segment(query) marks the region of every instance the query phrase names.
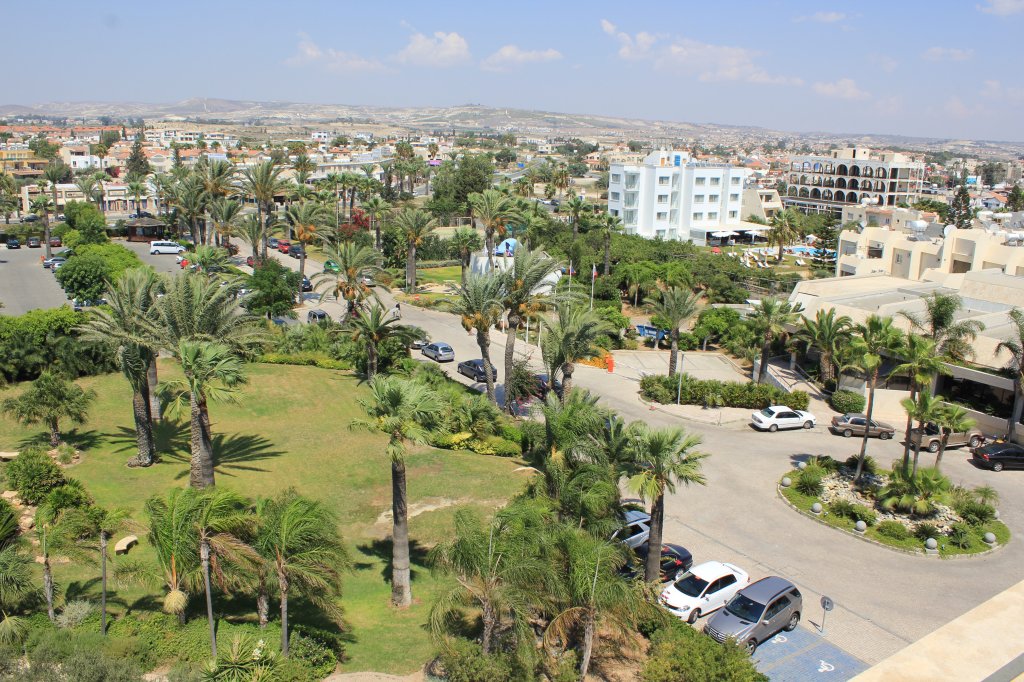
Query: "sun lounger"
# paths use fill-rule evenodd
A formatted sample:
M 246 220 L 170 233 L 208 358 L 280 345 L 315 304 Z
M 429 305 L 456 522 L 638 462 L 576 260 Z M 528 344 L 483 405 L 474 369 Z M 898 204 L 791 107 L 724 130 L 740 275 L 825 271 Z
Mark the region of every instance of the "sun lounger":
M 798 266 L 804 266 L 807 264 L 801 259 L 796 259 L 795 262 Z

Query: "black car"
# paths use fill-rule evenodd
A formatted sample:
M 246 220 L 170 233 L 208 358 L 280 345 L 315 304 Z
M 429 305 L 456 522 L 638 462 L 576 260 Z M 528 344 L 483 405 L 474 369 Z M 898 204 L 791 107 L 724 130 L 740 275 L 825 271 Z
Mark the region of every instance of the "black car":
M 312 283 L 308 277 L 303 277 L 301 284 L 301 292 L 311 292 L 313 289 Z
M 299 258 L 306 255 L 302 244 L 292 243 L 289 248 L 288 255 L 294 258 Z
M 549 382 L 549 375 L 542 373 L 534 375 L 534 385 L 531 391 L 532 395 L 544 401 L 551 389 Z M 554 390 L 557 396 L 561 396 L 562 390 L 561 382 L 556 379 L 554 382 Z
M 35 214 L 27 214 L 22 217 L 22 222 L 35 222 L 39 220 L 39 216 Z
M 693 557 L 689 550 L 677 544 L 663 543 L 661 555 L 660 578 L 662 582 L 670 581 L 678 572 L 689 570 L 693 564 Z M 649 548 L 649 544 L 645 542 L 634 549 L 636 559 L 627 563 L 623 570 L 623 574 L 630 578 L 643 577 Z
M 1007 469 L 1024 469 L 1024 447 L 1011 442 L 994 442 L 972 449 L 972 460 L 977 466 L 997 472 Z
M 476 359 L 474 360 L 467 360 L 458 364 L 457 371 L 462 374 L 477 382 L 486 382 L 486 376 L 482 359 Z M 492 363 L 491 370 L 492 380 L 497 381 L 497 372 Z
M 9 238 L 6 242 L 7 249 L 21 249 L 20 241 L 16 238 Z

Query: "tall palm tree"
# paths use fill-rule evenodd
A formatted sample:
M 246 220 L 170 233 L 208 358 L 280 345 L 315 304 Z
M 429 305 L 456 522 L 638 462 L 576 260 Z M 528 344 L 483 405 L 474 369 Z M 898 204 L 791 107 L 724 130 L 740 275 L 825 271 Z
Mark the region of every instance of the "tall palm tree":
M 232 232 L 233 235 L 238 237 L 249 245 L 254 260 L 254 264 L 260 264 L 264 262 L 261 255 L 261 247 L 265 240 L 265 224 L 255 215 L 246 215 L 238 221 Z
M 206 213 L 209 197 L 206 191 L 201 177 L 195 174 L 190 174 L 175 185 L 171 201 L 179 209 L 179 218 L 186 226 L 196 244 L 203 244 L 200 231 L 200 222 Z
M 847 315 L 837 316 L 834 308 L 818 309 L 813 320 L 801 314 L 801 325 L 793 336 L 796 340 L 805 344 L 808 349 L 813 348 L 819 352 L 819 375 L 824 383 L 832 381 L 836 378 L 836 362 L 841 350 L 849 341 L 852 335 L 852 319 Z
M 231 253 L 230 238 L 242 216 L 242 205 L 237 201 L 223 197 L 219 197 L 210 202 L 209 212 L 214 231 L 218 235 L 221 245 Z M 255 247 L 252 254 L 256 254 Z
M 44 226 L 44 233 L 49 234 L 50 222 L 49 216 L 55 212 L 53 200 L 43 193 L 31 200 L 30 207 L 31 213 L 41 218 Z M 49 258 L 49 246 L 47 246 L 48 256 Z M 47 244 L 49 244 L 49 239 L 47 238 Z
M 572 234 L 574 242 L 578 238 L 579 232 L 579 223 L 583 214 L 590 211 L 590 206 L 586 200 L 578 196 L 573 196 L 565 202 L 564 208 L 568 214 L 570 224 L 572 228 Z
M 287 185 L 287 180 L 282 177 L 283 168 L 271 160 L 245 168 L 242 173 L 241 180 L 242 191 L 256 202 L 258 219 L 264 225 L 265 235 L 269 234 L 275 213 L 275 196 L 284 191 Z M 262 245 L 261 260 L 265 261 L 267 257 L 267 246 L 265 238 Z
M 908 421 L 917 420 L 919 431 L 923 437 L 925 425 L 929 423 L 935 423 L 944 409 L 942 396 L 934 396 L 927 392 L 917 394 L 916 400 L 909 398 L 902 399 L 900 403 L 908 415 Z M 909 471 L 904 463 L 903 472 L 909 475 L 910 480 L 915 479 L 917 474 L 920 451 L 923 438 L 918 438 L 914 446 L 913 466 Z
M 68 166 L 61 161 L 51 161 L 43 172 L 43 176 L 49 184 L 52 193 L 53 207 L 55 213 L 59 207 L 58 196 L 58 184 L 69 174 L 70 170 Z M 47 258 L 50 258 L 52 254 L 50 242 L 51 237 L 48 219 L 44 221 L 44 233 L 45 253 Z
M 107 608 L 107 589 L 108 579 L 107 564 L 109 539 L 129 522 L 129 511 L 121 508 L 112 510 L 100 509 L 96 525 L 99 542 L 99 551 L 101 566 L 101 635 L 106 636 Z
M 483 224 L 488 260 L 488 271 L 493 272 L 494 263 L 495 237 L 503 238 L 507 230 L 507 225 L 516 217 L 515 203 L 511 197 L 495 189 L 486 189 L 482 192 L 469 194 L 468 199 L 474 217 Z
M 561 399 L 563 403 L 572 389 L 573 376 L 577 361 L 594 357 L 602 351 L 596 344 L 598 338 L 612 331 L 610 325 L 593 312 L 580 306 L 575 306 L 568 302 L 558 303 L 555 317 L 541 321 L 547 332 L 542 342 L 542 349 L 546 356 L 545 361 L 549 366 L 549 373 L 553 382 L 556 369 L 562 375 L 562 392 Z
M 335 228 L 340 228 L 341 222 L 340 214 L 341 196 L 342 188 L 344 183 L 342 174 L 337 172 L 330 172 L 325 177 L 323 181 L 324 186 L 330 189 L 334 195 L 335 219 Z
M 370 383 L 370 398 L 360 402 L 369 419 L 353 421 L 351 426 L 379 432 L 389 437 L 385 451 L 391 462 L 393 531 L 392 580 L 392 604 L 404 608 L 411 604 L 410 566 L 406 480 L 406 442 L 425 443 L 429 431 L 422 425 L 438 411 L 438 402 L 433 392 L 422 383 L 377 375 Z
M 376 294 L 369 284 L 375 276 L 382 272 L 380 265 L 381 255 L 370 246 L 359 246 L 353 241 L 343 242 L 325 241 L 324 255 L 338 265 L 337 272 L 321 272 L 314 277 L 315 289 L 323 295 L 328 293 L 334 296 L 340 302 L 345 300 L 347 307 L 347 318 L 355 316 L 358 307 L 365 299 Z
M 614 234 L 620 233 L 624 230 L 624 226 L 620 217 L 609 214 L 605 214 L 601 217 L 600 224 L 600 228 L 603 240 L 604 252 L 603 275 L 608 277 L 610 273 L 611 255 L 611 241 Z
M 975 420 L 971 419 L 964 408 L 954 404 L 948 404 L 943 406 L 936 418 L 935 423 L 940 430 L 939 448 L 937 452 L 934 466 L 936 470 L 940 470 L 943 456 L 951 433 L 963 433 L 968 431 L 976 425 Z
M 107 284 L 107 305 L 90 309 L 89 319 L 81 326 L 82 339 L 107 343 L 114 347 L 118 365 L 132 389 L 133 414 L 136 432 L 137 455 L 129 462 L 129 466 L 149 466 L 154 462 L 156 454 L 153 427 L 154 406 L 150 400 L 151 389 L 149 368 L 156 360 L 157 349 L 150 331 L 156 323 L 155 303 L 160 281 L 150 268 L 136 268 L 126 271 L 116 282 Z
M 149 523 L 148 541 L 155 551 L 163 582 L 167 592 L 163 601 L 163 611 L 178 617 L 180 623 L 184 624 L 190 590 L 198 583 L 200 566 L 199 549 L 199 535 L 196 531 L 196 522 L 201 502 L 199 491 L 190 489 L 172 488 L 166 498 L 154 496 L 147 500 L 144 507 Z
M 771 228 L 768 233 L 768 237 L 769 243 L 776 243 L 778 246 L 778 255 L 777 260 L 782 263 L 784 247 L 799 238 L 798 226 L 799 222 L 799 217 L 793 210 L 787 209 L 776 214 L 771 221 Z
M 347 319 L 347 326 L 352 335 L 353 342 L 365 343 L 367 351 L 367 365 L 366 376 L 367 380 L 372 380 L 377 373 L 379 349 L 381 344 L 388 339 L 393 338 L 406 342 L 410 342 L 416 338 L 416 332 L 413 328 L 399 324 L 399 320 L 391 315 L 391 310 L 385 310 L 378 301 L 362 315 L 352 316 Z
M 977 320 L 957 320 L 957 315 L 964 305 L 961 297 L 955 294 L 947 294 L 933 292 L 923 298 L 925 310 L 920 313 L 903 311 L 898 314 L 907 319 L 911 324 L 912 329 L 928 337 L 935 343 L 938 353 L 956 362 L 966 362 L 974 357 L 973 343 L 979 333 L 985 329 L 985 325 Z
M 91 389 L 86 390 L 49 370 L 43 372 L 18 397 L 6 399 L 2 405 L 2 410 L 24 424 L 43 424 L 48 428 L 50 447 L 55 448 L 61 444 L 60 421 L 69 420 L 77 424 L 85 424 L 90 407 L 96 397 L 96 392 Z
M 547 280 L 560 270 L 561 264 L 553 259 L 537 252 L 530 251 L 524 247 L 516 248 L 510 266 L 501 275 L 501 296 L 507 322 L 504 367 L 504 375 L 507 379 L 513 374 L 514 352 L 518 330 L 529 316 L 538 312 L 548 299 L 553 286 Z M 513 396 L 507 389 L 505 395 L 505 409 L 511 412 Z M 466 230 L 467 234 L 479 239 L 474 230 Z
M 499 322 L 502 312 L 502 278 L 496 274 L 477 275 L 472 273 L 460 288 L 456 299 L 452 305 L 452 312 L 461 317 L 463 327 L 468 331 L 474 331 L 483 362 L 487 397 L 490 402 L 496 404 L 494 372 L 494 366 L 490 359 L 490 328 Z
M 149 184 L 156 201 L 157 215 L 159 216 L 167 212 L 167 201 L 173 191 L 174 177 L 167 174 L 156 174 L 149 177 Z
M 127 185 L 127 191 L 133 198 L 135 206 L 135 212 L 137 215 L 141 213 L 142 209 L 142 196 L 148 196 L 148 188 L 147 183 L 143 180 L 130 180 Z
M 700 301 L 700 296 L 687 289 L 679 287 L 669 287 L 660 290 L 655 298 L 646 301 L 654 316 L 660 317 L 666 321 L 669 326 L 669 334 L 671 347 L 668 373 L 670 377 L 675 375 L 677 367 L 678 350 L 680 334 L 680 328 L 695 314 Z
M 317 168 L 316 162 L 311 159 L 306 153 L 300 153 L 292 160 L 291 165 L 295 172 L 296 182 L 300 185 L 305 185 L 309 177 Z
M 340 593 L 340 574 L 351 563 L 338 529 L 339 519 L 319 501 L 301 496 L 291 488 L 272 499 L 263 501 L 258 505 L 260 518 L 254 544 L 268 573 L 276 578 L 280 605 L 282 637 L 281 650 L 283 656 L 289 656 L 289 631 L 288 627 L 289 597 L 293 591 L 300 593 L 335 620 L 340 621 L 341 613 L 333 599 Z
M 699 436 L 687 433 L 681 428 L 676 427 L 654 430 L 639 422 L 633 430 L 633 457 L 628 469 L 630 490 L 651 503 L 651 520 L 644 579 L 649 582 L 659 579 L 661 555 L 659 549 L 662 545 L 664 514 L 664 498 L 666 493 L 675 493 L 676 484 L 691 485 L 706 485 L 706 480 L 702 472 L 702 460 L 708 455 L 693 451 L 702 441 Z
M 616 275 L 621 278 L 621 282 L 627 287 L 627 293 L 633 297 L 633 307 L 636 308 L 641 294 L 652 287 L 656 280 L 655 273 L 648 263 L 621 263 L 616 269 Z
M 479 235 L 476 230 L 468 227 L 457 227 L 449 240 L 452 248 L 458 252 L 460 263 L 460 282 L 464 284 L 466 280 L 467 269 L 469 266 L 472 253 L 481 247 L 482 243 Z
M 286 218 L 293 231 L 293 238 L 303 245 L 300 260 L 300 277 L 304 277 L 304 271 L 306 259 L 306 248 L 318 235 L 320 229 L 328 224 L 329 217 L 325 207 L 315 202 L 303 201 L 288 208 Z
M 758 378 L 758 383 L 764 383 L 767 376 L 768 361 L 772 344 L 775 340 L 783 337 L 787 332 L 787 327 L 795 323 L 802 309 L 799 303 L 793 304 L 776 298 L 766 298 L 759 301 L 748 318 L 755 332 L 762 341 L 762 345 Z
M 416 258 L 417 248 L 423 243 L 426 238 L 436 230 L 437 222 L 427 211 L 411 208 L 404 208 L 393 216 L 393 223 L 402 234 L 407 246 L 406 280 L 408 293 L 415 292 L 416 282 Z
M 371 227 L 374 231 L 375 237 L 375 248 L 380 251 L 382 247 L 381 238 L 381 224 L 389 214 L 391 209 L 391 205 L 379 196 L 373 196 L 362 204 L 362 209 L 370 219 Z
M 1007 426 L 1007 440 L 1013 440 L 1024 408 L 1024 310 L 1013 308 L 1009 313 L 1012 326 L 1012 335 L 998 344 L 997 352 L 1006 351 L 1010 356 L 1005 368 L 1012 373 L 1014 390 L 1014 400 Z
M 904 343 L 903 333 L 893 325 L 893 318 L 871 314 L 864 323 L 856 326 L 855 334 L 847 348 L 848 359 L 847 366 L 861 372 L 866 378 L 868 389 L 866 412 L 866 418 L 869 423 L 873 414 L 875 394 L 880 371 L 885 357 L 896 355 L 902 350 Z M 858 457 L 858 463 L 853 483 L 858 483 L 863 471 L 863 465 L 867 452 L 867 444 L 870 430 L 866 428 Z
M 85 540 L 91 533 L 92 525 L 84 510 L 73 508 L 61 512 L 55 519 L 38 523 L 35 527 L 35 538 L 38 543 L 43 573 L 43 591 L 47 606 L 48 617 L 52 623 L 56 620 L 54 605 L 55 595 L 55 585 L 53 576 L 51 558 L 56 557 L 63 557 L 81 562 L 91 560 Z
M 904 361 L 893 369 L 893 374 L 908 374 L 910 386 L 910 395 L 908 399 L 911 404 L 917 404 L 919 393 L 926 390 L 931 396 L 931 385 L 935 377 L 940 373 L 949 374 L 944 362 L 945 358 L 939 354 L 936 344 L 932 339 L 911 333 L 907 336 L 905 345 L 900 352 L 900 358 Z M 911 442 L 912 417 L 909 410 L 905 432 L 903 464 L 904 472 L 908 471 Z

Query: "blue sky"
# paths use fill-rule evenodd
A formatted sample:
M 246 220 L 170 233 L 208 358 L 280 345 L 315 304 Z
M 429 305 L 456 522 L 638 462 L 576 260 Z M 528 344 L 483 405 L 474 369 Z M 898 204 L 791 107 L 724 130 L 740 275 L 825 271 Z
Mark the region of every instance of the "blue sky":
M 548 2 L 426 1 L 355 2 L 251 1 L 58 2 L 10 2 L 3 12 L 6 26 L 26 26 L 26 31 L 6 30 L 0 46 L 5 73 L 0 90 L 0 104 L 23 104 L 44 101 L 121 100 L 164 102 L 199 97 L 410 106 L 470 103 L 656 119 L 766 126 L 785 130 L 899 134 L 1024 141 L 1023 0 L 899 0 L 826 3 L 776 0 L 709 2 Z

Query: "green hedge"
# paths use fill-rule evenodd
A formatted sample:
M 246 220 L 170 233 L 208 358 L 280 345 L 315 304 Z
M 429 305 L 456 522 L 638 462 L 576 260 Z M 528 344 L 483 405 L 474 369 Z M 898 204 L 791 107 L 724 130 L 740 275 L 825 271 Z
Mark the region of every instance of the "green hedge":
M 841 413 L 862 413 L 866 404 L 866 399 L 863 395 L 846 389 L 835 391 L 830 398 L 830 405 L 837 411 Z
M 270 364 L 313 366 L 325 369 L 342 370 L 352 369 L 350 363 L 333 359 L 323 354 L 307 352 L 300 352 L 291 354 L 271 353 L 265 354 L 259 358 L 259 362 Z
M 772 405 L 786 405 L 795 410 L 807 410 L 809 403 L 809 397 L 805 392 L 797 391 L 790 393 L 771 385 L 751 383 L 725 382 L 714 380 L 698 380 L 684 374 L 682 382 L 681 399 L 682 404 L 703 405 L 713 404 L 713 396 L 721 397 L 720 406 L 759 409 Z M 644 398 L 663 404 L 671 404 L 676 402 L 677 391 L 679 387 L 678 378 L 661 375 L 647 375 L 640 381 L 641 393 Z

